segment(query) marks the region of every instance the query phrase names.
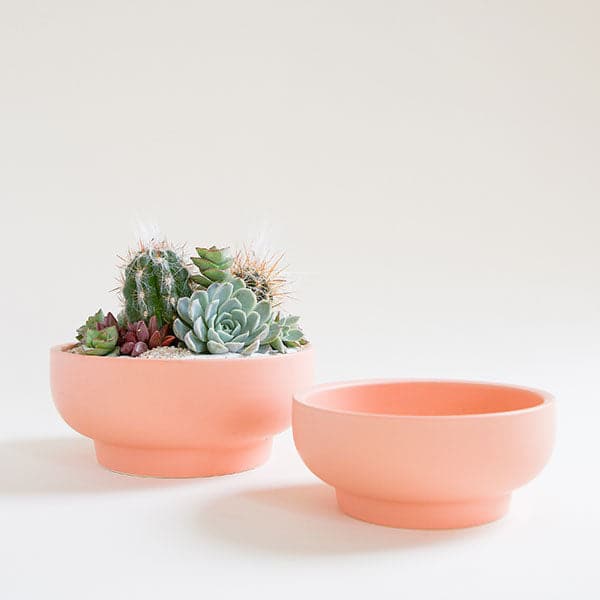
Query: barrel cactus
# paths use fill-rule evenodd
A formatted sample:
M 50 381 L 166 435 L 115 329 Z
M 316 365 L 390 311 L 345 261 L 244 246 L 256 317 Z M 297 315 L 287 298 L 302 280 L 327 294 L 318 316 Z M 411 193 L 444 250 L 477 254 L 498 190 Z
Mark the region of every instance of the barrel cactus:
M 282 263 L 284 255 L 258 251 L 252 248 L 245 247 L 237 252 L 233 259 L 230 271 L 233 276 L 241 278 L 249 289 L 254 292 L 258 300 L 268 300 L 273 307 L 278 307 L 289 294 L 289 286 L 286 274 L 286 268 Z
M 173 324 L 174 333 L 194 353 L 224 354 L 229 352 L 249 355 L 259 350 L 262 343 L 267 343 L 276 332 L 272 325 L 272 310 L 270 304 L 265 300 L 258 302 L 254 293 L 246 287 L 240 278 L 232 278 L 231 282 L 214 282 L 205 290 L 196 291 L 188 298 L 182 298 L 178 301 L 177 310 L 179 316 Z
M 122 297 L 124 305 L 124 315 L 127 322 L 136 322 L 142 320 L 148 320 L 152 315 L 156 316 L 159 328 L 172 322 L 176 316 L 176 308 L 178 299 L 189 295 L 191 291 L 189 280 L 189 273 L 180 256 L 165 242 L 153 242 L 147 245 L 142 243 L 139 250 L 131 254 L 124 268 L 123 274 Z
M 201 273 L 190 276 L 192 280 L 206 290 L 213 282 L 224 282 L 231 281 L 233 278 L 229 271 L 234 260 L 229 247 L 219 248 L 213 246 L 209 248 L 195 248 L 198 256 L 190 258 L 197 267 Z

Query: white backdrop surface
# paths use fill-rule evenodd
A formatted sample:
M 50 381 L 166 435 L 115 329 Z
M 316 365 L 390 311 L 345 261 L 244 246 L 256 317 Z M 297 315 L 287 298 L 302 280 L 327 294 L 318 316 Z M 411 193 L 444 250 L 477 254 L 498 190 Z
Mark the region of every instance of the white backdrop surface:
M 600 317 L 599 237 L 600 81 L 599 5 L 594 2 L 423 2 L 259 1 L 0 2 L 0 201 L 2 205 L 2 314 L 0 436 L 0 597 L 14 600 L 37 598 L 298 598 L 331 595 L 349 598 L 598 598 L 598 505 Z M 548 389 L 559 399 L 557 451 L 543 475 L 515 494 L 511 515 L 496 524 L 455 532 L 414 532 L 382 528 L 347 519 L 337 511 L 332 491 L 316 480 L 296 456 L 289 432 L 276 439 L 272 461 L 256 471 L 222 478 L 182 481 L 131 478 L 107 472 L 95 464 L 91 445 L 61 422 L 48 395 L 47 347 L 72 338 L 75 327 L 98 306 L 115 310 L 116 258 L 134 243 L 132 224 L 137 219 L 156 224 L 177 244 L 239 243 L 265 228 L 273 248 L 285 250 L 296 281 L 297 310 L 318 352 L 318 381 L 375 377 L 427 377 L 493 380 Z

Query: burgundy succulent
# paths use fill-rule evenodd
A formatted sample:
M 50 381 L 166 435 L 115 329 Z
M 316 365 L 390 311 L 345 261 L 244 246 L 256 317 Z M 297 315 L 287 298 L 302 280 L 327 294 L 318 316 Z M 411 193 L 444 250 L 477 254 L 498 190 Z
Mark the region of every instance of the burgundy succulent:
M 155 348 L 161 346 L 168 346 L 173 344 L 176 340 L 175 336 L 171 335 L 170 327 L 167 323 L 160 328 L 158 328 L 157 316 L 152 316 L 149 320 L 148 325 L 142 320 L 132 323 L 128 323 L 126 327 L 122 327 L 119 332 L 119 342 L 121 354 L 130 355 L 134 357 L 138 356 L 149 349 Z
M 100 331 L 109 327 L 113 326 L 118 328 L 118 321 L 111 312 L 107 312 L 109 313 L 100 321 L 96 322 L 96 329 Z

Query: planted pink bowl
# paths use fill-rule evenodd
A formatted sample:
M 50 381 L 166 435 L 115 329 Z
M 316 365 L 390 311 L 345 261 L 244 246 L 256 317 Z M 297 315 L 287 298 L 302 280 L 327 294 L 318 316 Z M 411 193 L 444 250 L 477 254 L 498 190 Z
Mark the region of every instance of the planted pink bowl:
M 56 407 L 67 423 L 77 431 L 94 440 L 98 462 L 110 469 L 125 473 L 164 477 L 195 477 L 226 474 L 251 469 L 269 458 L 273 435 L 290 427 L 292 392 L 313 383 L 313 352 L 310 346 L 294 353 L 242 358 L 207 358 L 191 360 L 148 360 L 139 358 L 86 356 L 64 352 L 70 345 L 52 347 L 50 354 L 51 389 Z
M 512 491 L 531 480 L 548 461 L 553 447 L 555 422 L 554 399 L 545 392 L 503 385 L 444 381 L 386 381 L 322 385 L 295 395 L 293 410 L 293 428 L 295 444 L 306 465 L 318 477 L 335 488 L 340 509 L 352 517 L 386 526 L 430 529 L 463 527 L 481 524 L 500 518 L 507 512 Z

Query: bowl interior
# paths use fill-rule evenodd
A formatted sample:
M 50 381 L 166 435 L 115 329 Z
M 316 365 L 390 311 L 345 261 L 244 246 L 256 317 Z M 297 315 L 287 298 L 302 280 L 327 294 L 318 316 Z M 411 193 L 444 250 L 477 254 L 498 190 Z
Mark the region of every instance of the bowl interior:
M 337 411 L 380 415 L 435 416 L 471 415 L 521 410 L 534 407 L 545 403 L 545 396 L 540 392 L 514 387 L 490 384 L 457 382 L 405 381 L 403 382 L 385 382 L 343 385 L 319 388 L 303 395 L 300 401 L 311 406 Z

